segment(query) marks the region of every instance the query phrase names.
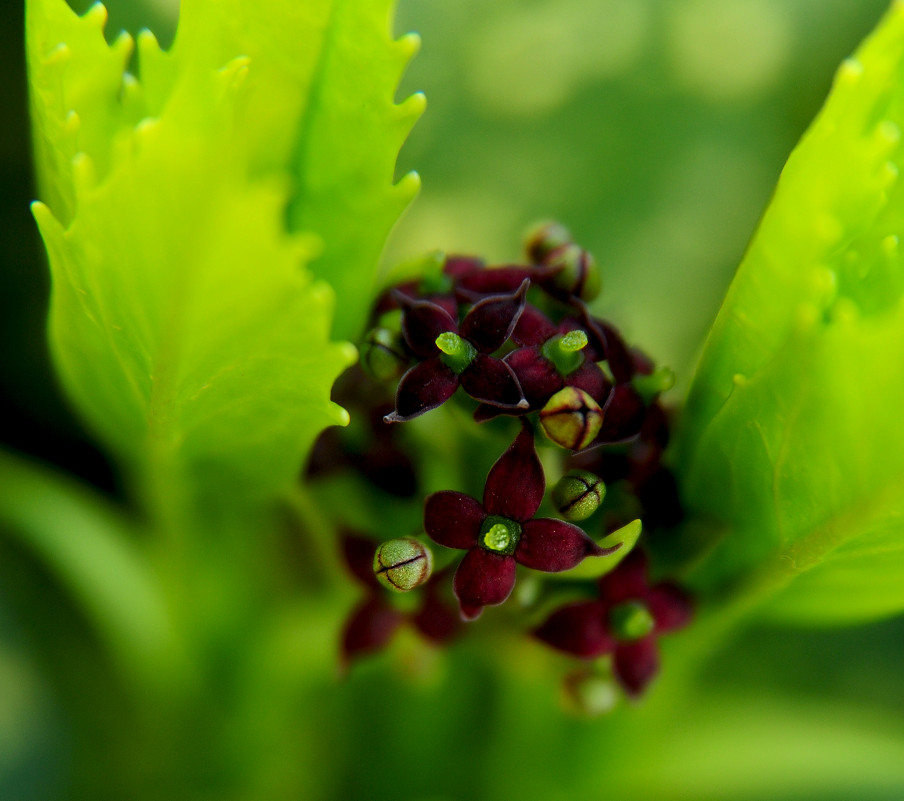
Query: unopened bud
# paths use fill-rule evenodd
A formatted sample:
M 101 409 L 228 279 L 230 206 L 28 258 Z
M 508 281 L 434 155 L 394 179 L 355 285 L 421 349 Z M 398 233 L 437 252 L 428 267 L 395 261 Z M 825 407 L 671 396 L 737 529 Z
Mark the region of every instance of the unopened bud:
M 373 568 L 376 578 L 388 589 L 398 592 L 406 592 L 423 584 L 430 578 L 433 568 L 433 552 L 424 544 L 414 538 L 400 538 L 381 543 L 374 556 Z
M 604 483 L 600 477 L 588 471 L 580 470 L 572 470 L 559 480 L 552 490 L 552 500 L 560 515 L 567 520 L 576 522 L 584 520 L 594 513 L 600 506 L 605 496 L 606 488 Z
M 399 378 L 404 372 L 408 365 L 408 359 L 403 348 L 400 335 L 387 328 L 377 327 L 368 332 L 360 348 L 361 365 L 367 373 L 377 380 L 384 382 L 389 382 Z
M 526 254 L 532 264 L 544 265 L 549 254 L 562 246 L 572 242 L 571 234 L 562 224 L 555 222 L 543 222 L 532 228 L 526 236 L 525 245 Z
M 551 274 L 548 280 L 552 288 L 558 292 L 573 296 L 585 301 L 590 301 L 597 297 L 601 288 L 601 279 L 599 269 L 592 255 L 576 244 L 568 243 L 549 253 L 546 259 L 546 264 Z
M 597 673 L 589 669 L 582 669 L 572 673 L 565 678 L 564 687 L 565 696 L 569 705 L 578 713 L 591 717 L 597 717 L 611 712 L 618 702 L 620 695 L 614 678 L 610 675 Z
M 589 445 L 600 431 L 603 420 L 603 413 L 601 408 L 589 394 L 578 388 L 567 386 L 552 396 L 539 414 L 541 424 L 547 436 L 554 442 L 564 448 L 576 451 L 581 450 Z

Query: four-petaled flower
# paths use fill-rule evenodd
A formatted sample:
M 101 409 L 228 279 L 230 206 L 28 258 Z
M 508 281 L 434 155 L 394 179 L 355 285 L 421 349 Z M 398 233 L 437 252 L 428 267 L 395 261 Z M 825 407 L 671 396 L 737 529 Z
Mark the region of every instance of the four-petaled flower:
M 447 547 L 468 550 L 455 573 L 453 587 L 465 619 L 475 619 L 485 606 L 502 604 L 509 596 L 515 584 L 516 564 L 546 572 L 558 572 L 572 569 L 587 556 L 605 556 L 617 549 L 602 549 L 578 527 L 560 520 L 548 519 L 532 519 L 541 503 L 545 489 L 545 476 L 534 446 L 532 431 L 525 425 L 515 441 L 491 468 L 486 481 L 482 504 L 469 496 L 454 491 L 441 491 L 428 496 L 425 505 L 425 531 L 439 544 Z
M 537 308 L 527 305 L 512 334 L 512 340 L 521 346 L 506 356 L 504 361 L 515 373 L 528 404 L 527 409 L 515 410 L 517 414 L 541 409 L 554 394 L 566 386 L 572 386 L 587 392 L 601 407 L 605 406 L 613 388 L 602 370 L 588 355 L 597 356 L 601 360 L 606 357 L 597 353 L 598 348 L 590 347 L 590 339 L 578 320 L 566 317 L 557 327 Z M 482 404 L 474 415 L 477 420 L 482 421 L 509 411 Z
M 469 395 L 479 401 L 504 408 L 524 408 L 526 404 L 520 385 L 511 368 L 500 359 L 489 356 L 507 342 L 524 308 L 529 281 L 525 279 L 516 291 L 509 294 L 486 297 L 473 305 L 459 325 L 446 309 L 431 301 L 414 299 L 397 292 L 393 296 L 403 310 L 402 331 L 405 342 L 420 361 L 402 376 L 397 389 L 395 411 L 383 418 L 387 423 L 407 421 L 443 404 L 455 391 L 460 384 Z
M 690 600 L 684 592 L 674 585 L 665 582 L 650 587 L 647 577 L 647 561 L 642 552 L 635 549 L 615 570 L 599 579 L 600 599 L 566 605 L 555 612 L 533 633 L 541 640 L 559 650 L 584 658 L 592 659 L 607 654 L 612 654 L 615 674 L 629 694 L 638 696 L 658 672 L 659 660 L 656 639 L 659 635 L 681 628 L 689 622 L 692 611 Z

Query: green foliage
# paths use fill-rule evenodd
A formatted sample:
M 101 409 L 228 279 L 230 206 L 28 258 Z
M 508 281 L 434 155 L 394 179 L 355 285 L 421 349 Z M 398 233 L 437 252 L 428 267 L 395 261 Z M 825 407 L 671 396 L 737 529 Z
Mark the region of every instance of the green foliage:
M 763 597 L 788 587 L 770 608 L 775 615 L 801 622 L 850 622 L 889 614 L 904 609 L 904 428 L 897 423 L 899 398 L 904 396 L 904 374 L 897 365 L 904 342 L 904 262 L 898 244 L 904 233 L 904 193 L 899 182 L 901 128 L 904 124 L 904 5 L 896 3 L 874 35 L 840 69 L 829 101 L 787 163 L 772 202 L 738 272 L 707 341 L 688 402 L 678 463 L 691 511 L 727 527 L 693 577 L 700 590 L 713 591 L 736 579 L 746 579 L 752 592 Z
M 173 631 L 165 601 L 138 549 L 132 544 L 132 522 L 102 498 L 69 479 L 0 451 L 0 529 L 34 553 L 79 602 L 111 645 L 116 656 L 129 671 L 137 670 L 145 680 L 158 681 L 174 655 Z
M 164 54 L 148 32 L 139 37 L 141 82 L 124 72 L 132 41 L 124 34 L 109 48 L 101 35 L 106 12 L 98 5 L 80 19 L 60 0 L 35 0 L 28 5 L 28 43 L 36 149 L 42 198 L 34 210 L 49 253 L 54 282 L 50 325 L 53 353 L 65 387 L 78 409 L 137 479 L 154 512 L 207 514 L 274 496 L 295 480 L 305 453 L 322 427 L 347 421 L 345 413 L 329 401 L 330 384 L 354 357 L 351 347 L 329 341 L 335 303 L 330 286 L 312 279 L 312 270 L 343 292 L 336 328 L 349 335 L 361 327 L 383 240 L 416 186 L 416 178 L 391 186 L 394 158 L 422 103 L 392 104 L 392 91 L 416 41 L 390 42 L 387 33 L 390 2 L 375 0 L 353 10 L 342 3 L 240 3 L 186 2 L 173 50 Z

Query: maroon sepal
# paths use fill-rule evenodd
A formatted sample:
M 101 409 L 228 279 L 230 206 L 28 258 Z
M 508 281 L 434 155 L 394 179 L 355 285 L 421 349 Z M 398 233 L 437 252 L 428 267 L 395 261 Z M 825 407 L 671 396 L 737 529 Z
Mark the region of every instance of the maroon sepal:
M 498 350 L 510 337 L 525 307 L 527 290 L 530 282 L 526 278 L 515 291 L 507 294 L 485 297 L 472 306 L 462 321 L 459 331 L 460 335 L 467 340 L 481 353 L 487 354 Z
M 479 352 L 472 362 L 459 376 L 459 380 L 466 393 L 476 400 L 502 409 L 523 410 L 528 408 L 528 403 L 525 399 L 519 381 L 511 367 L 502 360 L 484 354 Z
M 530 409 L 539 409 L 543 407 L 552 395 L 564 387 L 565 381 L 556 369 L 554 364 L 543 356 L 538 347 L 521 347 L 507 355 L 504 359 L 505 363 L 513 370 Z
M 453 491 L 441 491 L 432 494 L 425 500 L 424 528 L 426 532 L 435 542 L 446 547 L 460 549 L 469 549 L 476 546 L 481 525 L 486 517 L 486 513 L 480 503 L 469 496 Z
M 459 378 L 438 356 L 420 363 L 409 369 L 401 378 L 396 393 L 395 411 L 383 418 L 385 423 L 403 422 L 413 419 L 442 404 L 453 395 L 459 384 Z
M 641 397 L 630 384 L 616 384 L 609 395 L 607 403 L 603 408 L 604 417 L 601 429 L 591 446 L 628 441 L 640 433 L 646 413 L 646 407 Z
M 342 537 L 342 553 L 345 564 L 359 582 L 364 586 L 370 589 L 380 588 L 380 584 L 373 572 L 374 555 L 379 543 L 367 538 L 357 536 L 346 532 Z
M 546 315 L 531 304 L 527 304 L 512 334 L 513 341 L 522 346 L 538 346 L 547 341 L 559 331 L 558 327 L 553 324 Z
M 483 498 L 483 506 L 488 514 L 501 516 L 522 523 L 533 517 L 540 505 L 545 491 L 545 479 L 542 467 L 534 445 L 533 432 L 525 423 L 516 440 L 500 457 L 490 470 L 486 481 Z
M 587 556 L 601 556 L 613 553 L 620 548 L 620 544 L 612 549 L 602 549 L 580 528 L 565 521 L 550 519 L 537 519 L 524 522 L 520 541 L 514 554 L 517 562 L 527 567 L 545 572 L 559 572 L 569 570 L 577 565 Z
M 614 652 L 613 666 L 617 677 L 629 695 L 636 697 L 642 693 L 659 671 L 659 659 L 658 648 L 654 637 L 650 636 L 630 643 L 619 643 Z
M 462 607 L 462 611 L 467 616 L 466 609 L 501 604 L 508 598 L 514 587 L 516 575 L 516 563 L 512 557 L 476 547 L 468 551 L 456 571 L 453 583 L 453 589 Z
M 404 615 L 388 606 L 378 596 L 370 596 L 357 606 L 347 621 L 342 636 L 342 650 L 343 660 L 346 664 L 356 657 L 381 650 L 388 644 L 395 632 L 404 621 Z
M 613 651 L 617 643 L 608 630 L 603 607 L 598 601 L 588 601 L 565 606 L 557 610 L 540 626 L 534 632 L 534 636 L 558 650 L 583 658 L 591 659 Z
M 448 311 L 438 304 L 424 300 L 413 300 L 397 292 L 393 294 L 403 310 L 402 323 L 402 333 L 405 341 L 413 353 L 421 359 L 425 359 L 435 356 L 439 351 L 435 341 L 440 334 L 447 332 L 458 333 L 458 325 Z
M 503 266 L 465 272 L 456 277 L 456 292 L 462 299 L 472 302 L 484 296 L 512 293 L 520 287 L 525 280 L 530 280 L 533 276 L 535 271 L 529 267 L 515 266 Z

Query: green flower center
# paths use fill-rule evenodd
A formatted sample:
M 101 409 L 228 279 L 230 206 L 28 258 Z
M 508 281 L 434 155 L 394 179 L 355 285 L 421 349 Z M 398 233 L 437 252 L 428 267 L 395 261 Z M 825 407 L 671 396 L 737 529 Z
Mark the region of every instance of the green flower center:
M 435 343 L 441 352 L 441 360 L 458 375 L 462 372 L 474 361 L 478 353 L 471 343 L 452 332 L 444 332 L 436 338 Z
M 554 364 L 560 375 L 567 376 L 579 368 L 584 363 L 584 357 L 580 351 L 589 344 L 586 332 L 579 330 L 575 330 L 562 335 L 552 337 L 541 346 L 541 353 Z
M 610 624 L 617 639 L 621 641 L 631 641 L 641 639 L 651 633 L 655 626 L 655 621 L 647 607 L 641 601 L 629 601 L 613 607 L 610 611 Z
M 521 526 L 515 521 L 496 516 L 488 516 L 482 526 L 478 540 L 479 544 L 487 550 L 506 555 L 513 555 L 521 536 Z

